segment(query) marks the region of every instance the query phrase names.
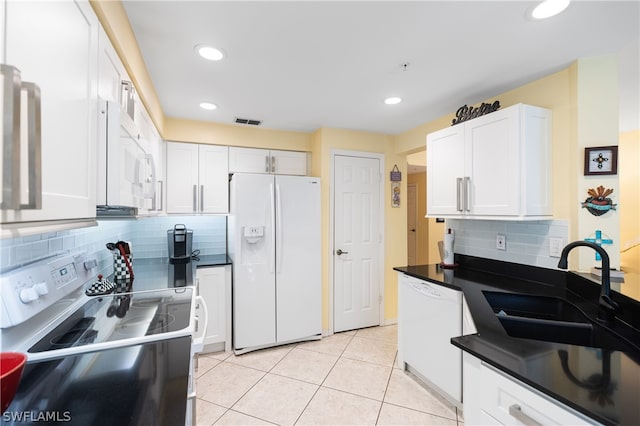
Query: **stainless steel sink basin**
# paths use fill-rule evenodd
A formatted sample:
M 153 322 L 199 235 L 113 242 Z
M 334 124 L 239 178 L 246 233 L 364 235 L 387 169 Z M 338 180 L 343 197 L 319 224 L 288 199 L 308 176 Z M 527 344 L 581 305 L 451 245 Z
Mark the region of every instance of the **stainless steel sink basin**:
M 636 352 L 640 349 L 619 337 L 608 329 L 593 321 L 574 305 L 567 301 L 556 297 L 541 296 L 513 293 L 483 291 L 483 294 L 508 335 L 514 337 L 594 347 L 605 349 Z

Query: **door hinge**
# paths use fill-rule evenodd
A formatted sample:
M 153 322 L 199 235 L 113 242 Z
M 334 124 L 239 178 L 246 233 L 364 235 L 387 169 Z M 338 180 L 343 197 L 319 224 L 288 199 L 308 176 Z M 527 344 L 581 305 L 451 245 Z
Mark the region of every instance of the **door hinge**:
M 380 296 L 379 294 L 379 304 L 382 304 L 383 299 L 381 294 Z

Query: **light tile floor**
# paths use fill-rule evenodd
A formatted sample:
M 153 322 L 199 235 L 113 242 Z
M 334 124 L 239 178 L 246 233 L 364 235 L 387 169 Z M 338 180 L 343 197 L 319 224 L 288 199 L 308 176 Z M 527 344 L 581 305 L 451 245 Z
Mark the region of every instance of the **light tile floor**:
M 295 344 L 257 351 L 238 356 L 228 353 L 200 354 L 197 372 L 197 425 L 438 425 L 457 426 L 463 424 L 462 413 L 420 384 L 396 365 L 397 343 L 397 327 L 393 325 L 334 334 L 321 340 Z

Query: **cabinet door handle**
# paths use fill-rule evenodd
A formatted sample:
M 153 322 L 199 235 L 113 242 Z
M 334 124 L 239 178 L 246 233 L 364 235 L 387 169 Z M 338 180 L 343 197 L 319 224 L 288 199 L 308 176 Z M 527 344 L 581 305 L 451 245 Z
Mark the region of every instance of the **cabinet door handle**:
M 462 184 L 463 179 L 461 178 L 456 178 L 456 186 L 457 190 L 456 201 L 456 210 L 461 212 L 463 211 L 461 199 L 462 193 L 463 193 Z
M 42 197 L 41 178 L 41 112 L 40 89 L 36 84 L 21 81 L 20 71 L 12 66 L 2 65 L 5 97 L 3 103 L 5 129 L 3 137 L 3 158 L 5 163 L 3 167 L 3 209 L 40 209 Z M 23 89 L 27 91 L 27 120 L 28 204 L 21 204 L 21 175 L 20 171 L 21 163 L 20 153 L 21 137 L 21 98 Z
M 526 426 L 541 426 L 543 425 L 523 412 L 521 408 L 518 404 L 514 404 L 509 407 L 509 414 L 520 422 Z
M 159 211 L 163 211 L 164 207 L 164 200 L 163 189 L 164 185 L 162 180 L 157 181 L 160 185 L 159 193 L 160 195 L 160 204 Z
M 471 194 L 470 181 L 470 177 L 464 177 L 463 182 L 464 180 L 464 210 L 468 212 L 470 211 L 470 206 L 471 204 L 470 200 Z
M 192 193 L 193 199 L 193 211 L 196 212 L 197 210 L 197 185 L 194 184 L 193 187 L 193 195 Z
M 266 156 L 265 157 L 265 172 L 269 173 L 270 169 L 270 156 L 268 155 Z
M 271 172 L 274 173 L 275 171 L 275 167 L 276 159 L 273 155 L 271 158 Z
M 163 187 L 163 181 L 161 180 L 157 180 L 156 183 L 156 190 L 153 196 L 152 201 L 152 210 L 155 211 L 162 211 L 163 209 L 163 193 L 162 195 Z M 160 198 L 160 202 L 158 204 L 157 199 Z M 158 207 L 159 204 L 159 209 Z
M 0 69 L 3 76 L 3 107 L 4 115 L 3 146 L 2 209 L 40 209 L 42 205 L 41 126 L 41 101 L 40 88 L 34 83 L 21 81 L 20 71 L 15 67 L 3 64 Z M 27 123 L 28 201 L 25 205 L 21 203 L 21 191 L 20 170 L 21 160 L 20 156 L 21 134 L 21 98 L 23 89 L 27 94 Z
M 21 84 L 20 71 L 14 67 L 0 63 L 0 71 L 3 77 L 3 142 L 2 209 L 18 209 L 20 205 L 20 192 L 19 188 L 20 180 L 20 110 Z
M 21 85 L 27 91 L 28 131 L 28 203 L 19 205 L 21 209 L 40 209 L 42 205 L 42 185 L 41 172 L 42 168 L 41 159 L 41 98 L 40 89 L 35 83 L 25 82 Z
M 200 188 L 200 211 L 203 212 L 204 212 L 204 185 L 201 185 Z

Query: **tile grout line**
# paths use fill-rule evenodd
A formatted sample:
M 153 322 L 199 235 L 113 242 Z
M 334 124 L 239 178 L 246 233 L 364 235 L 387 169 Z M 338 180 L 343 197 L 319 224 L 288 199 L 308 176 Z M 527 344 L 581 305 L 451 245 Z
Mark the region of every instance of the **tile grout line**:
M 294 423 L 294 425 L 297 425 L 300 419 L 306 410 L 309 406 L 311 402 L 318 392 L 323 386 L 327 378 L 331 373 L 335 367 L 335 366 L 339 361 L 341 359 L 344 352 L 355 336 L 354 334 L 341 352 L 336 359 L 331 368 L 326 375 L 307 403 Z M 324 387 L 330 389 L 330 388 Z
M 381 412 L 383 407 L 388 390 L 392 374 L 394 369 L 393 366 L 395 365 L 397 357 L 397 348 L 395 354 L 394 358 L 387 382 L 378 413 L 375 424 L 377 425 L 379 421 Z

